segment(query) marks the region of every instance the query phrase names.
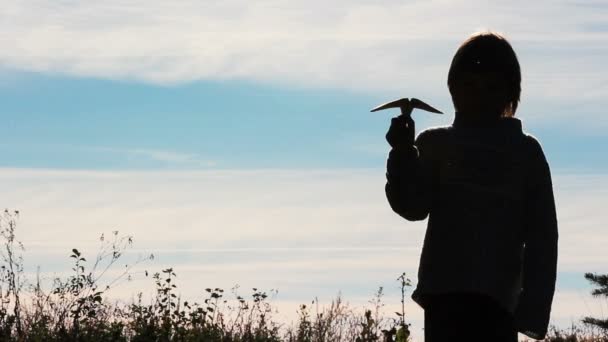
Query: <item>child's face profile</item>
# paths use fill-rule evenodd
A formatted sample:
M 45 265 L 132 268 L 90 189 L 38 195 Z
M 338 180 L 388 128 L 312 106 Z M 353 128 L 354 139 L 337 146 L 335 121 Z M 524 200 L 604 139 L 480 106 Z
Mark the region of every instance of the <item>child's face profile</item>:
M 482 72 L 478 72 L 462 71 L 455 80 L 450 90 L 452 94 L 452 98 L 456 111 L 461 112 L 466 115 L 478 117 L 493 116 L 501 116 L 508 102 L 508 92 L 507 83 L 501 73 L 492 71 Z

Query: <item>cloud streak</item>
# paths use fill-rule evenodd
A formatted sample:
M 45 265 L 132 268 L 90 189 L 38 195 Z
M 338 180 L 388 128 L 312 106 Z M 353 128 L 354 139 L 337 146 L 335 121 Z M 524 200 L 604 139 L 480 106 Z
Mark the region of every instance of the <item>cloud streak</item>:
M 164 84 L 204 79 L 220 80 L 241 79 L 314 87 L 335 87 L 367 92 L 398 91 L 414 87 L 421 93 L 445 89 L 445 80 L 450 60 L 458 44 L 473 31 L 489 28 L 505 32 L 512 39 L 525 67 L 524 87 L 531 97 L 540 96 L 558 101 L 565 95 L 576 94 L 586 100 L 603 98 L 607 93 L 605 68 L 601 68 L 606 52 L 607 31 L 592 28 L 594 23 L 607 21 L 608 13 L 605 9 L 555 1 L 492 3 L 481 1 L 449 1 L 373 2 L 364 0 L 332 2 L 331 7 L 321 1 L 245 1 L 237 0 L 217 2 L 183 1 L 172 3 L 153 0 L 128 2 L 113 0 L 96 3 L 85 2 L 28 0 L 6 4 L 0 11 L 0 64 L 10 68 L 117 79 L 134 79 Z
M 136 236 L 151 247 L 162 249 L 283 248 L 371 248 L 391 246 L 402 248 L 419 248 L 424 234 L 424 224 L 406 222 L 391 211 L 384 196 L 384 169 L 296 170 L 284 169 L 176 171 L 81 171 L 18 169 L 0 169 L 0 183 L 4 189 L 5 207 L 16 207 L 24 213 L 27 238 L 31 242 L 56 241 L 53 236 L 67 234 L 72 237 L 70 243 L 96 240 L 97 233 L 118 227 Z M 601 270 L 601 256 L 608 237 L 604 232 L 604 222 L 608 221 L 602 206 L 608 199 L 608 178 L 601 174 L 562 174 L 555 172 L 554 183 L 560 226 L 562 270 Z
M 163 163 L 171 166 L 194 167 L 212 167 L 217 165 L 216 161 L 204 160 L 200 155 L 193 153 L 187 153 L 155 149 L 143 149 L 139 148 L 133 149 L 125 149 L 101 147 L 86 147 L 85 150 L 103 152 L 109 152 L 121 155 L 125 155 L 130 158 L 143 158 Z

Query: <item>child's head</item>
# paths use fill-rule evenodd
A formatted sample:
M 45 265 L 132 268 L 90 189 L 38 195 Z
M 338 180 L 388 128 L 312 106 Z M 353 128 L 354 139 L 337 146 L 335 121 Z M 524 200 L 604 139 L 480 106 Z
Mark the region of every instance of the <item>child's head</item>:
M 473 116 L 514 116 L 520 99 L 521 87 L 521 75 L 519 63 L 516 54 L 507 40 L 501 35 L 491 32 L 475 33 L 465 41 L 458 49 L 452 61 L 448 76 L 448 85 L 456 111 Z

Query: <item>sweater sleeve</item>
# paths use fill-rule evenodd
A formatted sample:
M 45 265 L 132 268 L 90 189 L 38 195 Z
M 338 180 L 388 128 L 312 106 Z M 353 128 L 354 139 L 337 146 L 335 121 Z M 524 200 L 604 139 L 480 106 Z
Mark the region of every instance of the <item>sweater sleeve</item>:
M 398 214 L 404 218 L 411 221 L 416 221 L 425 219 L 429 215 L 431 189 L 430 188 L 430 180 L 429 163 L 425 157 L 428 145 L 428 130 L 419 135 L 413 145 L 399 147 L 391 149 L 388 156 L 387 165 L 385 192 L 388 201 L 392 209 Z
M 545 338 L 547 331 L 555 288 L 557 268 L 558 232 L 555 203 L 549 166 L 540 145 L 536 140 L 532 138 L 533 161 L 526 187 L 525 208 L 526 215 L 525 220 L 523 274 L 523 285 L 515 315 L 518 331 L 532 338 L 539 340 Z

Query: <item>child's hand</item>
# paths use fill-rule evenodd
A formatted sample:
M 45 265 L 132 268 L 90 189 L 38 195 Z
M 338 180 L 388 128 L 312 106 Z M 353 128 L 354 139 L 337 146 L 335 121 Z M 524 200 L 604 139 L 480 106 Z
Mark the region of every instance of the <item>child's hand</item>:
M 390 127 L 386 135 L 386 139 L 390 146 L 394 148 L 398 146 L 410 146 L 414 144 L 415 132 L 415 124 L 412 118 L 408 116 L 401 115 L 396 117 L 392 118 Z

